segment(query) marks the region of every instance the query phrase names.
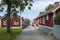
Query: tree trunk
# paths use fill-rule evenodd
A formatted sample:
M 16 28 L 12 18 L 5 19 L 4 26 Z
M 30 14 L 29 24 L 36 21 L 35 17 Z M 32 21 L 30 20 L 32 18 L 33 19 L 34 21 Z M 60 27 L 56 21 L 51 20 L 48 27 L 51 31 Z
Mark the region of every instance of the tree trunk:
M 10 26 L 10 21 L 11 17 L 10 19 L 11 9 L 11 4 L 7 4 L 8 8 L 7 6 L 7 32 L 10 33 L 11 32 L 10 28 L 11 24 Z

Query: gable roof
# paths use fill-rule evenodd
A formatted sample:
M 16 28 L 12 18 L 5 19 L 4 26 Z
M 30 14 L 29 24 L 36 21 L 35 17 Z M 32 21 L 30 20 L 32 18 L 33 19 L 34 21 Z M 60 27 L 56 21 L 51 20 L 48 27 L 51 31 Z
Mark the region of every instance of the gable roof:
M 45 12 L 38 17 L 40 17 L 50 14 L 54 12 L 60 8 L 60 6 L 56 6 L 58 7 L 53 7 L 49 10 Z
M 56 2 L 54 3 L 54 6 L 47 11 L 46 11 L 40 14 L 39 14 L 39 16 L 36 17 L 35 20 L 41 17 L 45 16 L 44 16 L 53 13 L 60 8 L 60 4 L 59 4 L 60 2 Z M 58 3 L 56 4 L 56 3 Z M 57 5 L 58 4 L 58 5 Z
M 59 6 L 52 11 L 53 12 L 54 12 L 60 8 L 60 6 Z
M 1 19 L 5 18 L 7 15 L 6 13 L 5 15 L 1 17 Z M 18 18 L 21 18 L 19 17 L 21 16 L 17 15 Z

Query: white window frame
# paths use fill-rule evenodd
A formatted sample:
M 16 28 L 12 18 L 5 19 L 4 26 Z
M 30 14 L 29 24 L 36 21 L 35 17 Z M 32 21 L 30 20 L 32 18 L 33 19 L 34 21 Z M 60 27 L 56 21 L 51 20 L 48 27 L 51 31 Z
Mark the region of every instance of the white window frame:
M 14 25 L 18 25 L 19 23 L 18 21 L 17 23 L 15 19 L 14 21 Z
M 1 26 L 1 18 L 0 20 L 0 28 Z
M 49 15 L 46 15 L 46 20 L 49 20 Z

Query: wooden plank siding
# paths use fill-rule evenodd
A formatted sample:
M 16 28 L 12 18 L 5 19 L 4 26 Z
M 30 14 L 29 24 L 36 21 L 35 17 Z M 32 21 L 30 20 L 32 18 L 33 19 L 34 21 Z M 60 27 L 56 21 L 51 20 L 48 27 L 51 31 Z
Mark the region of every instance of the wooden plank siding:
M 10 25 L 12 26 L 10 27 L 20 27 L 21 21 L 20 23 L 20 18 L 16 16 L 13 16 L 11 19 Z M 1 25 L 2 27 L 6 27 L 7 25 L 8 24 L 4 24 L 4 20 L 5 22 L 7 20 L 7 16 L 1 19 Z M 16 19 L 18 21 L 18 25 L 15 25 L 14 23 Z

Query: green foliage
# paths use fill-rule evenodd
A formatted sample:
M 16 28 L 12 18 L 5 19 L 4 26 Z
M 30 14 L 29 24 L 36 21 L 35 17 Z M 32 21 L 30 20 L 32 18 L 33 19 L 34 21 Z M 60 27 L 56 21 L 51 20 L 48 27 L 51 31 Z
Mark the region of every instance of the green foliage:
M 45 8 L 45 12 L 46 11 L 53 7 L 53 6 L 54 5 L 50 4 Z
M 0 12 L 3 12 L 4 8 L 3 9 L 1 2 L 0 4 Z
M 54 20 L 55 24 L 60 25 L 60 13 L 57 13 L 57 14 Z
M 20 12 L 15 9 L 17 8 L 13 8 L 12 13 L 15 17 L 16 16 L 18 15 L 16 14 Z
M 15 40 L 18 35 L 22 32 L 22 29 L 20 28 L 15 29 L 11 29 L 12 33 L 12 39 L 10 36 L 6 31 L 6 28 L 0 28 L 0 40 Z
M 2 8 L 4 7 L 0 8 L 0 12 L 3 12 L 4 8 Z
M 10 3 L 11 4 L 11 8 L 20 8 L 20 13 L 21 11 L 24 12 L 24 9 L 27 7 L 30 11 L 31 9 L 31 5 L 32 7 L 33 0 L 9 0 L 9 2 L 8 2 L 6 1 L 8 0 L 2 0 L 0 6 L 1 4 L 0 8 L 1 7 L 4 5 L 8 5 L 8 3 Z M 2 7 L 0 11 L 4 11 L 2 9 Z M 13 4 L 14 7 L 12 7 Z M 16 9 L 16 11 L 17 11 L 17 10 Z
M 29 26 L 30 24 L 30 20 L 28 19 L 24 19 L 25 25 Z

